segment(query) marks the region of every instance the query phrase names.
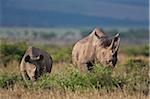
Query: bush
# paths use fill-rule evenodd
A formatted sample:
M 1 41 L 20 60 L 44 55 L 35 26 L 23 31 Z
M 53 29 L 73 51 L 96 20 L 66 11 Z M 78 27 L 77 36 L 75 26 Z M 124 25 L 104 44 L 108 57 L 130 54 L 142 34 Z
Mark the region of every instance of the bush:
M 141 60 L 129 59 L 124 66 L 125 66 L 126 76 L 125 75 L 126 81 L 127 84 L 125 86 L 128 91 L 135 91 L 144 92 L 148 92 L 148 84 L 149 80 L 147 79 L 149 79 L 148 74 L 149 70 L 148 68 L 148 64 L 145 63 Z
M 105 67 L 100 64 L 97 64 L 94 66 L 94 70 L 90 76 L 91 77 L 91 81 L 93 85 L 96 89 L 100 89 L 101 91 L 101 89 L 109 91 L 111 91 L 115 89 L 119 89 L 118 88 L 120 89 L 124 83 L 125 82 L 124 79 L 119 77 L 115 76 L 112 75 L 113 71 L 113 69 L 108 67 Z
M 145 45 L 145 46 L 136 47 L 132 47 L 124 49 L 124 52 L 127 54 L 131 56 L 131 55 L 136 56 L 141 55 L 145 56 L 149 56 L 149 45 Z
M 117 77 L 114 77 L 111 75 L 112 71 L 110 68 L 102 67 L 97 65 L 96 69 L 92 72 L 90 73 L 81 73 L 79 70 L 74 68 L 75 67 L 68 67 L 64 69 L 65 71 L 54 74 L 49 76 L 45 75 L 41 77 L 37 84 L 34 86 L 36 86 L 35 88 L 41 89 L 39 88 L 46 89 L 44 88 L 49 89 L 53 88 L 68 89 L 73 91 L 78 90 L 90 89 L 107 90 L 111 91 L 115 89 L 118 89 L 120 85 L 120 83 L 124 84 L 124 80 Z
M 13 88 L 14 84 L 20 80 L 22 80 L 19 78 L 21 77 L 15 74 L 1 74 L 0 77 L 0 87 L 3 88 L 8 88 L 6 89 L 11 88 Z
M 71 62 L 71 58 L 72 60 L 71 55 L 72 50 L 70 46 L 69 48 L 61 48 L 55 49 L 55 50 L 52 54 L 54 63 L 55 62 L 65 62 L 63 61 L 67 62 Z
M 68 89 L 73 91 L 75 90 L 79 90 L 83 89 L 88 88 L 89 85 L 88 82 L 89 81 L 87 75 L 83 74 L 85 75 L 81 75 L 81 73 L 76 69 L 71 68 L 67 68 L 65 72 L 60 72 L 49 76 L 45 75 L 41 77 L 41 78 L 36 85 L 36 87 L 41 88 L 47 89 L 56 88 L 65 89 L 63 90 Z
M 26 48 L 27 50 L 27 46 L 26 42 L 12 43 L 10 43 L 2 42 L 0 48 L 0 53 L 1 51 L 0 55 L 1 59 L 0 57 L 0 63 L 4 64 L 4 66 L 8 65 L 6 64 L 13 60 L 20 61 L 25 52 Z

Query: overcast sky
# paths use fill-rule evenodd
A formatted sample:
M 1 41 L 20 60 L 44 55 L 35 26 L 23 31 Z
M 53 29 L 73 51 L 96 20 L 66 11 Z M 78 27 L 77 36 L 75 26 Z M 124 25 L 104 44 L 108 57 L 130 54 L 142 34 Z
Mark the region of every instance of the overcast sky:
M 10 7 L 15 7 L 21 9 L 30 10 L 49 11 L 54 11 L 67 13 L 78 14 L 89 16 L 106 17 L 118 19 L 127 19 L 143 21 L 144 20 L 148 20 L 148 11 L 149 9 L 148 0 L 2 0 L 1 5 L 5 4 L 5 6 Z M 3 10 L 2 8 L 1 10 Z

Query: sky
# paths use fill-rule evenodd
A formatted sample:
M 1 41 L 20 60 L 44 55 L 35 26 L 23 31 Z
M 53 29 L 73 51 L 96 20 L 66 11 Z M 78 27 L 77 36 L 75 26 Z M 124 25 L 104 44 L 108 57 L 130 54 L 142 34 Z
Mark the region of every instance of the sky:
M 149 19 L 149 1 L 147 0 L 0 0 L 1 2 L 0 6 L 6 5 L 5 6 L 5 7 L 16 8 L 26 10 L 47 11 L 45 12 L 52 11 L 64 13 L 74 14 L 88 16 L 101 17 L 105 17 L 117 19 L 126 19 L 136 21 L 148 21 Z M 0 12 L 4 11 L 3 10 L 3 7 L 0 7 Z

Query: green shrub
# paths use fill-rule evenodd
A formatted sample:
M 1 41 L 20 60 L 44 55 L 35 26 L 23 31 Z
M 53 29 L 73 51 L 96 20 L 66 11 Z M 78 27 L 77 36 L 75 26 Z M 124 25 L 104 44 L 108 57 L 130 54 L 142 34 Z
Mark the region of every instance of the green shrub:
M 88 80 L 87 75 L 83 74 L 85 75 L 81 75 L 81 74 L 77 69 L 67 68 L 68 69 L 64 72 L 60 72 L 49 76 L 47 75 L 43 75 L 39 80 L 35 86 L 37 87 L 35 88 L 44 88 L 44 89 L 46 88 L 47 89 L 56 87 L 54 88 L 67 89 L 73 90 L 71 91 L 78 90 L 88 88 L 89 84 L 88 85 Z
M 20 80 L 20 76 L 19 76 L 15 74 L 1 74 L 0 77 L 0 87 L 3 88 L 12 88 L 16 82 L 18 82 Z
M 116 77 L 114 77 L 111 75 L 112 71 L 110 68 L 102 67 L 97 65 L 96 69 L 93 72 L 89 73 L 82 73 L 77 69 L 76 69 L 73 67 L 68 67 L 64 69 L 66 70 L 55 74 L 50 75 L 45 75 L 40 78 L 35 86 L 36 86 L 35 88 L 41 89 L 39 88 L 46 89 L 57 88 L 64 89 L 68 89 L 73 91 L 77 90 L 92 89 L 104 90 L 108 90 L 112 91 L 114 89 L 118 89 L 120 86 L 120 84 L 124 84 L 124 80 L 120 78 Z
M 148 91 L 148 82 L 149 82 L 148 78 L 149 80 L 148 73 L 149 68 L 148 70 L 148 64 L 145 63 L 141 60 L 129 59 L 124 66 L 125 66 L 126 76 L 125 74 L 126 82 L 126 86 L 125 84 L 126 89 L 133 92 L 133 91 L 137 91 L 142 92 Z
M 109 91 L 109 90 L 111 91 L 115 89 L 121 88 L 122 86 L 125 82 L 123 78 L 115 76 L 112 75 L 113 71 L 113 69 L 108 67 L 105 67 L 100 64 L 96 64 L 94 67 L 94 72 L 93 70 L 92 74 L 88 75 L 92 78 L 90 78 L 93 86 L 96 88 L 101 90 L 101 89 Z
M 55 62 L 65 62 L 63 61 L 67 62 L 71 62 L 72 57 L 71 59 L 71 53 L 72 49 L 70 47 L 68 48 L 59 48 L 55 50 L 52 54 L 53 60 Z
M 27 45 L 26 42 L 12 43 L 10 43 L 2 42 L 0 48 L 0 53 L 1 51 L 0 55 L 1 59 L 0 57 L 0 62 L 6 66 L 7 64 L 8 63 L 13 60 L 20 61 L 24 54 L 26 49 L 27 49 Z
M 145 56 L 149 56 L 149 46 L 147 45 L 143 46 L 138 47 L 140 46 L 137 47 L 133 47 L 125 48 L 124 51 L 126 54 L 132 56 L 130 55 L 136 56 L 141 55 Z

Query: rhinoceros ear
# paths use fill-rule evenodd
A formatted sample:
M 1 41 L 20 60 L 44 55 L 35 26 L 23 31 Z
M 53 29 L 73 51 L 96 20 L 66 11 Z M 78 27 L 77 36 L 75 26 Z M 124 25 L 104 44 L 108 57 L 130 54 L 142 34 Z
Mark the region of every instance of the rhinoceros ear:
M 113 50 L 114 54 L 118 49 L 120 44 L 120 40 L 119 35 L 121 34 L 117 33 L 112 40 L 110 45 L 109 48 L 109 49 Z
M 99 34 L 95 31 L 94 34 L 97 38 L 100 38 Z
M 44 58 L 44 56 L 43 55 L 39 55 L 37 58 L 37 61 L 43 60 Z
M 30 56 L 28 54 L 25 58 L 25 62 L 30 62 Z

